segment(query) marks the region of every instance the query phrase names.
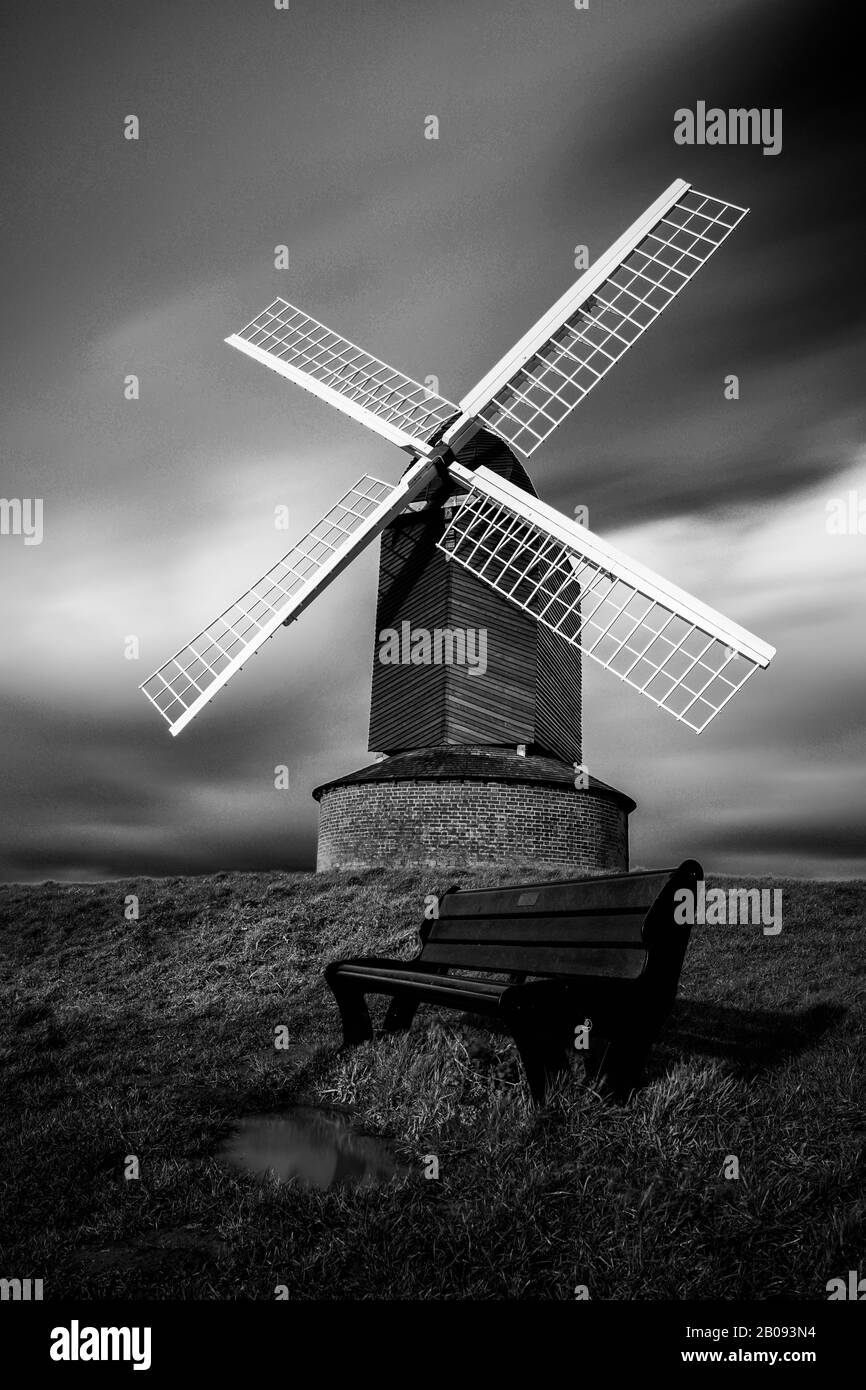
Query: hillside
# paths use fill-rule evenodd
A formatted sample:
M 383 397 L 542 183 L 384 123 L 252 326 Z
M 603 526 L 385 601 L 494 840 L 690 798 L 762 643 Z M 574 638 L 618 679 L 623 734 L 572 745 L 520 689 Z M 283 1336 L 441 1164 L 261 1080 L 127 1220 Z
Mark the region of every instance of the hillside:
M 511 1042 L 452 1014 L 422 1010 L 410 1035 L 377 1041 L 337 1058 L 338 1014 L 320 973 L 328 960 L 362 952 L 410 954 L 425 894 L 448 886 L 433 874 L 372 872 L 358 875 L 238 874 L 69 886 L 1 886 L 3 1097 L 0 1175 L 3 1273 L 44 1278 L 47 1296 L 272 1298 L 278 1285 L 292 1298 L 571 1298 L 582 1283 L 592 1299 L 742 1298 L 824 1299 L 827 1280 L 857 1266 L 863 1251 L 863 883 L 784 881 L 784 931 L 765 937 L 757 927 L 694 927 L 675 1012 L 652 1056 L 650 1084 L 624 1108 L 605 1101 L 573 1077 L 542 1113 L 529 1107 Z M 372 1184 L 319 1190 L 257 1179 L 227 1166 L 217 1153 L 239 1118 L 298 1105 L 342 1108 L 356 1134 L 378 1138 L 394 1160 L 395 1176 Z M 426 1181 L 422 1155 L 437 1155 L 441 1176 Z M 139 897 L 140 919 L 124 919 L 126 895 Z M 722 1176 L 728 1154 L 739 1158 L 739 1179 Z M 140 1178 L 123 1178 L 128 1155 L 139 1158 Z M 286 1027 L 291 1046 L 275 1050 L 275 1029 Z M 466 875 L 463 882 L 493 882 L 491 874 Z

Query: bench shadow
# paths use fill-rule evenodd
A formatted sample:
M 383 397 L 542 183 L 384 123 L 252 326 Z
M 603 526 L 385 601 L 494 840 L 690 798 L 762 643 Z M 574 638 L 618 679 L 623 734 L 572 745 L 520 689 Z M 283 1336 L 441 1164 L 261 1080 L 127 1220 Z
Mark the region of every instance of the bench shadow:
M 797 1012 L 786 1012 L 745 1009 L 679 998 L 660 1035 L 655 1050 L 656 1067 L 651 1067 L 654 1072 L 664 1052 L 674 1050 L 690 1055 L 720 1058 L 731 1063 L 736 1073 L 747 1076 L 782 1064 L 789 1058 L 810 1048 L 845 1016 L 847 1011 L 837 1004 L 819 1003 Z

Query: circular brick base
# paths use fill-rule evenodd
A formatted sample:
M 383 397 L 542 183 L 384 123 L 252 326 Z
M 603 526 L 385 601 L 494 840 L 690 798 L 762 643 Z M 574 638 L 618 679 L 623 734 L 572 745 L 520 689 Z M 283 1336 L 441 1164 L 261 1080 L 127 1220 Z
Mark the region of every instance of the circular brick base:
M 518 756 L 514 750 L 450 751 L 432 749 L 394 756 L 315 790 L 321 807 L 317 869 L 422 866 L 428 867 L 508 866 L 516 863 L 588 871 L 628 870 L 628 816 L 635 804 L 630 798 L 591 777 L 588 788 L 575 790 L 573 770 L 556 758 Z

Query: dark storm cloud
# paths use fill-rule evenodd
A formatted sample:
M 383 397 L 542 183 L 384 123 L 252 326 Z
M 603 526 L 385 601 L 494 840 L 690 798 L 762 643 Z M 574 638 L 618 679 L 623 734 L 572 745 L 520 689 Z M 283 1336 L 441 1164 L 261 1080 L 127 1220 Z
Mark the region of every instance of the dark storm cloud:
M 4 731 L 2 873 L 9 877 L 72 877 L 312 864 L 317 817 L 311 787 L 365 762 L 376 559 L 371 551 L 288 632 L 280 634 L 177 740 L 135 690 L 143 676 L 260 574 L 363 471 L 395 480 L 405 460 L 386 444 L 225 347 L 222 339 L 280 292 L 417 378 L 435 372 L 446 395 L 458 399 L 572 281 L 575 244 L 599 254 L 675 176 L 752 208 L 748 218 L 664 317 L 530 464 L 541 493 L 565 511 L 588 502 L 591 525 L 607 534 L 621 527 L 634 554 L 779 645 L 779 657 L 698 741 L 601 673 L 587 673 L 587 746 L 592 767 L 639 799 L 633 831 L 636 862 L 668 862 L 673 844 L 729 871 L 854 872 L 865 859 L 850 828 L 866 821 L 861 551 L 856 537 L 829 538 L 823 525 L 826 500 L 862 478 L 866 431 L 859 359 L 864 317 L 853 35 L 848 7 L 751 0 L 695 5 L 693 0 L 599 0 L 586 12 L 507 0 L 295 6 L 285 13 L 239 3 L 62 6 L 51 13 L 11 0 L 3 8 L 3 305 L 0 363 L 7 398 L 0 438 L 1 494 L 45 496 L 46 541 L 28 550 L 0 540 L 0 688 Z M 784 107 L 784 152 L 676 147 L 673 111 L 697 102 Z M 132 370 L 142 378 L 142 400 L 124 404 L 119 383 Z M 138 146 L 119 138 L 127 111 L 143 118 Z M 289 276 L 272 270 L 274 244 L 291 244 Z M 274 533 L 275 505 L 291 507 L 292 535 Z M 440 142 L 422 140 L 426 113 L 440 113 Z M 726 373 L 741 376 L 741 401 L 723 401 Z M 291 792 L 273 789 L 273 768 L 290 765 Z M 121 656 L 128 633 L 142 642 L 138 663 Z
M 844 468 L 864 436 L 866 409 L 860 388 L 866 307 L 866 281 L 861 271 L 863 212 L 862 182 L 851 175 L 861 160 L 862 133 L 850 7 L 786 3 L 763 6 L 707 6 L 700 35 L 676 33 L 652 61 L 622 73 L 616 87 L 627 98 L 604 131 L 596 131 L 587 185 L 602 176 L 624 189 L 641 188 L 637 208 L 673 173 L 752 209 L 740 228 L 666 316 L 665 334 L 648 343 L 586 402 L 570 440 L 555 439 L 544 462 L 545 496 L 563 505 L 576 484 L 569 442 L 578 441 L 581 501 L 592 502 L 607 525 L 624 523 L 635 509 L 649 517 L 765 502 L 799 490 Z M 673 129 L 675 110 L 700 101 L 723 107 L 780 107 L 783 111 L 784 153 L 767 157 L 756 149 L 667 146 L 658 133 Z M 587 134 L 579 122 L 554 155 L 554 187 L 565 186 L 574 168 L 586 159 Z M 728 372 L 737 372 L 750 417 L 741 432 L 735 407 L 721 399 L 721 383 Z M 607 214 L 597 244 L 603 245 L 617 233 Z M 625 421 L 620 412 L 624 392 L 629 406 Z
M 315 854 L 314 826 L 287 832 L 286 815 L 311 813 L 306 759 L 324 750 L 314 747 L 301 759 L 290 746 L 290 789 L 284 792 L 274 788 L 274 728 L 279 728 L 281 711 L 274 697 L 254 702 L 254 719 L 235 749 L 226 737 L 225 720 L 203 726 L 199 739 L 182 744 L 154 738 L 147 716 L 135 720 L 105 713 L 93 716 L 29 702 L 4 700 L 0 709 L 4 727 L 17 729 L 16 744 L 4 758 L 4 790 L 16 812 L 5 827 L 0 863 L 2 875 L 75 878 L 209 871 L 214 867 L 260 869 L 279 863 L 288 868 L 307 867 Z M 34 835 L 34 826 L 51 825 L 51 835 Z M 310 715 L 302 709 L 293 712 L 302 725 Z M 38 754 L 39 778 L 33 776 L 34 754 Z
M 768 825 L 759 820 L 746 821 L 734 828 L 717 829 L 713 833 L 713 843 L 717 852 L 742 852 L 743 844 L 748 844 L 750 853 L 765 855 L 769 861 L 781 853 L 788 857 L 803 856 L 811 860 L 823 860 L 833 867 L 844 861 L 861 862 L 863 854 L 863 825 L 851 824 L 844 807 L 836 816 L 821 820 L 807 814 L 797 823 Z

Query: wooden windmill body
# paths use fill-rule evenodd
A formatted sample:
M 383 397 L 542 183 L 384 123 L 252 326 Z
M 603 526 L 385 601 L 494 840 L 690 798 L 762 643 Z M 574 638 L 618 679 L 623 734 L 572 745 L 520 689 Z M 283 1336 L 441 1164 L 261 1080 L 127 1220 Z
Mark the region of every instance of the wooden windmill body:
M 581 651 L 534 621 L 462 567 L 451 563 L 438 545 L 461 498 L 450 489 L 442 487 L 396 518 L 382 533 L 373 658 L 369 749 L 390 754 L 431 746 L 524 748 L 528 754 L 542 753 L 563 759 L 570 767 L 581 762 Z M 381 660 L 383 632 L 405 632 L 407 623 L 411 632 L 484 630 L 486 637 L 486 669 L 481 675 L 466 663 L 385 663 Z M 535 490 L 522 464 L 498 437 L 484 430 L 457 457 L 468 468 L 484 466 L 535 496 Z

